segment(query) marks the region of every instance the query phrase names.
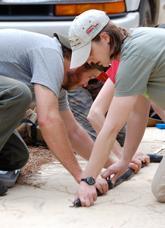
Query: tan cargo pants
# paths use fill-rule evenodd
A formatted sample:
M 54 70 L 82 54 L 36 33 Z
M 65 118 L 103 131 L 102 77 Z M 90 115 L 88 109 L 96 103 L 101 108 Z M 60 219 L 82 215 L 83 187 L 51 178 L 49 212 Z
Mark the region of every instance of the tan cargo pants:
M 165 156 L 164 156 L 157 170 L 152 182 L 152 191 L 154 195 L 159 202 L 165 203 Z

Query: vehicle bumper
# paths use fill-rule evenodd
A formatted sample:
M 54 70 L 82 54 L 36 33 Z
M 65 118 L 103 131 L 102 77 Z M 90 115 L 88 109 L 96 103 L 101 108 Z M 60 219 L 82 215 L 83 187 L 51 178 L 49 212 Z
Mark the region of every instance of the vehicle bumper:
M 54 33 L 58 33 L 66 35 L 68 31 L 68 29 L 71 23 L 71 21 L 18 21 L 12 22 L 6 21 L 1 22 L 0 20 L 0 29 L 9 28 L 14 28 L 26 30 L 36 32 L 42 33 L 51 36 L 53 36 Z M 124 27 L 128 29 L 136 27 L 140 26 L 139 25 L 139 13 L 137 12 L 133 12 L 135 13 L 129 13 L 124 17 L 111 20 L 118 25 Z

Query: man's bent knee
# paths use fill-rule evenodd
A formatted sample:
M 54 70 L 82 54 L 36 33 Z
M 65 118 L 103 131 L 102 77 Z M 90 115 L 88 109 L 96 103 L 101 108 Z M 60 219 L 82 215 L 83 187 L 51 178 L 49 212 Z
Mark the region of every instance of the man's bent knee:
M 18 107 L 14 110 L 19 113 L 20 113 L 26 110 L 32 99 L 32 95 L 30 90 L 26 84 L 16 80 L 8 79 L 8 80 L 4 86 L 1 90 L 0 97 L 1 107 L 1 111 L 6 110 L 8 110 L 14 107 Z M 8 85 L 7 83 L 8 81 Z
M 165 158 L 164 156 L 157 170 L 152 182 L 152 190 L 153 194 L 159 202 L 160 202 L 164 203 L 165 201 Z
M 163 185 L 164 184 L 159 184 L 153 180 L 152 185 L 152 192 L 155 197 L 156 198 L 158 202 L 165 203 L 165 184 Z
M 30 103 L 32 99 L 32 95 L 30 90 L 27 85 L 21 82 L 20 82 L 16 85 L 18 86 L 14 89 L 16 89 L 17 97 L 19 101 L 19 108 L 20 106 L 24 109 L 25 108 L 26 110 L 26 108 Z

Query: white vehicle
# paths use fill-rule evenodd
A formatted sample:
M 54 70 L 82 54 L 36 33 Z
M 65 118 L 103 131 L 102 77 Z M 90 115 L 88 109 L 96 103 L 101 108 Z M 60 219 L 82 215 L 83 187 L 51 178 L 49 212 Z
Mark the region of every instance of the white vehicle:
M 131 28 L 141 26 L 152 26 L 157 25 L 161 6 L 165 13 L 165 5 L 160 3 L 164 0 L 110 0 L 106 1 L 100 0 L 50 0 L 47 1 L 43 0 L 0 0 L 0 28 L 16 28 L 38 32 L 46 34 L 51 36 L 55 33 L 67 34 L 69 26 L 74 17 L 84 11 L 88 9 L 100 9 L 106 11 L 107 13 L 114 23 L 127 28 Z

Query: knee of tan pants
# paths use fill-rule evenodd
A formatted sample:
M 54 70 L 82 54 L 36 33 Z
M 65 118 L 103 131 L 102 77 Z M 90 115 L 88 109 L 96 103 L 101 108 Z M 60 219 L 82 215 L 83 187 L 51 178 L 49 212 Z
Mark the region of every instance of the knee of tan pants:
M 17 102 L 19 102 L 19 109 L 21 109 L 21 108 L 26 110 L 27 106 L 29 106 L 30 103 L 32 99 L 32 95 L 30 90 L 27 86 L 27 85 L 21 82 L 17 82 L 17 87 L 16 85 L 15 91 L 17 99 Z
M 156 198 L 158 202 L 165 203 L 165 157 L 164 157 L 161 162 L 157 170 L 152 182 L 152 192 L 155 197 Z

